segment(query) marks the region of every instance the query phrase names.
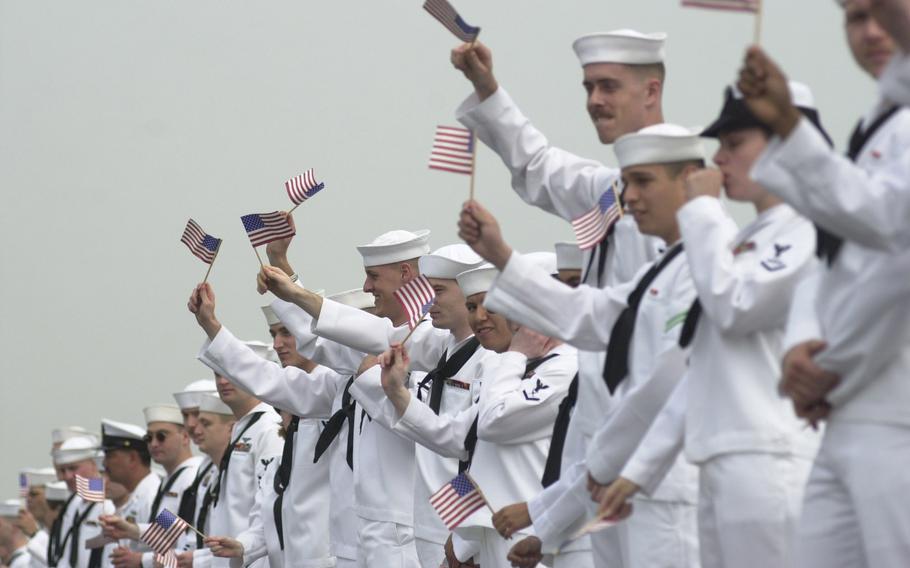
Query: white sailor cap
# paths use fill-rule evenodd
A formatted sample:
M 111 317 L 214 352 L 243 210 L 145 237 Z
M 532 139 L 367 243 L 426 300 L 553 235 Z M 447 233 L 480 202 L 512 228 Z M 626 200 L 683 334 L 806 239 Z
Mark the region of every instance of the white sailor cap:
M 548 274 L 555 275 L 557 274 L 557 257 L 554 252 L 544 251 L 534 252 L 524 254 L 525 257 L 536 265 L 545 270 Z
M 173 397 L 181 410 L 186 410 L 193 409 L 198 407 L 198 395 L 204 392 L 213 393 L 217 391 L 216 385 L 214 379 L 203 379 L 189 383 L 182 392 L 173 393 Z
M 20 499 L 8 499 L 0 502 L 0 517 L 13 518 L 17 518 L 19 511 L 24 507 Z
M 139 426 L 127 423 L 115 421 L 107 419 L 102 419 L 101 427 L 102 429 L 102 449 L 106 451 L 110 450 L 125 449 L 133 449 L 142 452 L 148 452 L 147 444 L 144 438 L 146 434 L 146 430 Z
M 77 426 L 70 426 L 52 430 L 52 442 L 55 444 L 59 444 L 73 437 L 84 436 L 91 433 L 84 428 Z
M 614 150 L 621 168 L 646 164 L 662 164 L 693 160 L 704 160 L 704 149 L 699 133 L 678 125 L 664 123 L 647 127 L 635 133 L 627 134 L 617 139 L 614 145 Z
M 420 274 L 429 278 L 448 279 L 455 279 L 458 274 L 478 267 L 484 263 L 483 259 L 478 255 L 466 244 L 455 244 L 442 247 L 431 253 L 423 256 L 418 261 Z
M 578 246 L 577 242 L 556 242 L 554 246 L 556 256 L 557 270 L 578 270 L 582 269 L 583 261 L 583 255 L 581 250 Z
M 233 411 L 222 401 L 218 395 L 209 393 L 203 393 L 199 395 L 199 411 L 217 414 L 233 416 Z
M 69 464 L 91 459 L 96 459 L 102 457 L 102 453 L 97 438 L 89 435 L 71 438 L 63 442 L 59 448 L 55 449 L 52 453 L 53 462 L 57 465 L 62 465 Z
M 50 483 L 57 481 L 56 470 L 50 467 L 48 468 L 26 468 L 20 471 L 20 475 L 24 476 L 26 485 L 27 487 L 38 486 L 45 486 Z
M 183 425 L 183 416 L 179 407 L 174 405 L 162 404 L 158 404 L 147 407 L 143 409 L 143 413 L 147 425 L 153 422 L 165 422 Z
M 466 298 L 475 294 L 488 291 L 499 273 L 499 272 L 492 264 L 486 263 L 477 268 L 472 269 L 458 274 L 456 278 L 458 284 L 461 289 L 462 293 Z
M 393 230 L 379 236 L 368 244 L 356 247 L 363 258 L 364 267 L 378 266 L 415 259 L 428 253 L 430 249 L 428 243 L 430 231 L 426 230 L 420 230 L 413 232 L 402 230 Z
M 55 481 L 57 482 L 50 483 L 45 486 L 45 499 L 49 501 L 64 501 L 69 498 L 70 493 L 66 483 L 62 481 Z
M 261 310 L 266 320 L 268 326 L 276 325 L 281 324 L 281 322 L 277 315 L 270 305 L 261 306 Z
M 573 41 L 573 48 L 582 66 L 594 63 L 614 63 L 632 65 L 652 64 L 664 62 L 665 56 L 665 45 L 667 34 L 660 32 L 647 34 L 632 30 L 625 29 L 612 31 L 587 34 Z
M 242 342 L 249 347 L 255 353 L 262 358 L 272 362 L 279 363 L 279 359 L 276 352 L 272 346 L 272 345 L 261 341 L 252 340 Z
M 352 307 L 359 309 L 366 309 L 374 307 L 375 303 L 374 295 L 363 292 L 362 289 L 356 288 L 327 296 L 327 299 Z

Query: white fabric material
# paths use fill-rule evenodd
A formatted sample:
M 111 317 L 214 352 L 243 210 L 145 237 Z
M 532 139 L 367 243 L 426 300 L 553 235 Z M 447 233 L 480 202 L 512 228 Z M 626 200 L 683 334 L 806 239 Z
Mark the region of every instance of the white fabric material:
M 637 165 L 670 163 L 691 160 L 703 160 L 705 155 L 702 139 L 698 133 L 678 125 L 664 123 L 646 127 L 637 132 L 626 134 L 617 139 L 613 146 L 620 168 L 625 168 Z
M 172 405 L 165 405 L 163 404 L 150 406 L 143 409 L 143 414 L 147 425 L 153 422 L 165 422 L 183 425 L 183 416 L 178 406 Z
M 541 363 L 528 378 L 524 378 L 527 358 L 521 353 L 509 351 L 482 368 L 483 377 L 477 405 L 478 435 L 470 473 L 495 511 L 509 504 L 525 502 L 542 491 L 541 481 L 557 411 L 577 370 L 576 352 L 570 345 L 559 345 L 548 353 L 558 355 Z M 493 528 L 490 509 L 481 508 L 464 520 L 455 532 L 470 531 L 471 527 Z
M 100 450 L 98 439 L 93 436 L 76 436 L 67 439 L 56 449 L 52 451 L 53 462 L 57 465 L 63 465 L 77 462 L 89 459 L 103 458 L 103 454 Z
M 745 568 L 796 568 L 796 534 L 802 507 L 802 500 L 812 461 L 802 457 L 761 453 L 736 453 L 717 456 L 703 464 L 700 470 L 700 492 L 698 509 L 699 543 L 702 568 L 723 568 L 735 566 Z
M 699 551 L 697 535 L 697 512 L 695 504 L 667 501 L 655 501 L 637 497 L 632 500 L 634 514 L 618 526 L 620 531 L 624 566 L 639 568 L 699 568 Z
M 321 420 L 330 418 L 333 403 L 343 389 L 348 378 L 320 365 L 311 374 L 295 367 L 284 367 L 260 358 L 223 326 L 212 342 L 206 341 L 199 355 L 201 361 L 262 401 L 301 417 L 295 438 L 291 479 L 282 502 L 282 517 L 285 539 L 284 557 L 286 566 L 317 568 L 331 565 L 329 528 L 330 510 L 329 459 L 313 464 L 315 446 L 322 429 Z M 274 525 L 272 507 L 275 497 L 273 488 L 269 487 L 270 497 L 263 506 L 263 514 L 268 514 L 268 524 Z M 266 531 L 270 554 L 276 545 L 280 546 L 275 531 Z
M 806 491 L 798 539 L 798 565 L 803 568 L 881 568 L 905 565 L 910 555 L 910 480 L 903 465 L 910 461 L 910 427 L 893 425 L 840 421 L 831 421 L 827 426 L 819 453 L 812 470 Z
M 460 273 L 456 278 L 462 293 L 466 298 L 478 293 L 485 292 L 490 288 L 498 273 L 497 269 L 488 263 L 479 267 Z
M 889 227 L 905 224 L 879 215 L 875 209 L 893 211 L 900 208 L 910 190 L 905 173 L 894 183 L 895 192 L 902 188 L 903 200 L 898 193 L 891 198 L 879 191 L 910 156 L 910 110 L 901 110 L 879 129 L 866 145 L 854 165 L 820 145 L 817 133 L 805 121 L 784 141 L 773 139 L 753 169 L 753 177 L 806 215 L 850 240 L 844 243 L 836 262 L 830 267 L 820 266 L 816 287 L 802 286 L 798 291 L 801 307 L 793 310 L 791 325 L 799 326 L 801 333 L 788 333 L 788 343 L 814 329 L 820 333 L 813 339 L 824 339 L 829 346 L 815 359 L 819 365 L 840 375 L 842 380 L 827 398 L 833 407 L 830 421 L 846 420 L 886 422 L 909 425 L 910 383 L 905 379 L 910 369 L 910 331 L 906 324 L 910 310 L 902 282 L 910 261 L 910 248 L 894 253 L 876 250 L 858 244 L 887 246 L 901 241 L 898 234 L 885 235 Z
M 270 468 L 277 467 L 283 447 L 283 439 L 278 435 L 279 417 L 269 405 L 261 402 L 233 425 L 231 436 L 231 441 L 235 440 L 240 431 L 245 427 L 255 412 L 265 412 L 263 416 L 245 432 L 231 454 L 226 473 L 222 481 L 220 498 L 217 505 L 213 504 L 209 516 L 209 534 L 223 536 L 238 535 L 259 521 L 260 510 L 257 506 L 257 498 L 260 482 Z M 229 560 L 221 558 L 212 558 L 212 566 L 229 567 Z
M 69 532 L 77 515 L 81 515 L 91 506 L 91 511 L 85 516 L 80 526 L 78 543 L 74 543 L 72 538 L 67 540 L 57 566 L 61 568 L 87 568 L 91 552 L 85 548 L 86 541 L 101 535 L 100 523 L 98 519 L 102 514 L 109 515 L 115 513 L 115 508 L 110 500 L 105 500 L 103 504 L 90 503 L 82 500 L 79 496 L 75 496 L 66 509 L 60 513 L 64 519 L 62 526 L 61 539 Z M 78 553 L 76 566 L 71 565 L 69 561 L 71 548 L 77 546 Z M 110 566 L 109 556 L 114 546 L 107 546 L 104 551 L 103 566 Z
M 690 360 L 688 410 L 685 416 L 685 453 L 690 461 L 698 463 L 722 453 L 734 451 L 757 451 L 814 457 L 819 438 L 796 417 L 789 401 L 778 394 L 777 385 L 780 376 L 781 342 L 792 295 L 797 283 L 816 267 L 814 226 L 783 203 L 764 212 L 742 230 L 738 229 L 716 198 L 702 197 L 687 203 L 678 214 L 685 252 L 703 311 L 693 342 Z
M 214 379 L 204 379 L 189 383 L 182 392 L 173 393 L 173 397 L 181 410 L 187 410 L 197 408 L 199 404 L 198 399 L 198 395 L 203 392 L 214 393 L 218 392 L 217 391 Z
M 379 566 L 393 568 L 421 568 L 416 550 L 412 526 L 388 521 L 380 521 L 361 518 L 358 532 L 360 539 L 357 564 L 359 568 L 373 568 Z
M 113 436 L 127 438 L 142 441 L 146 433 L 146 429 L 136 425 L 123 422 L 115 421 L 108 419 L 102 419 L 101 426 L 102 432 L 102 436 Z
M 468 246 L 463 244 L 448 245 L 440 248 L 427 255 L 420 257 L 418 264 L 420 274 L 429 278 L 447 279 L 452 280 L 460 273 L 479 266 L 485 261 Z
M 582 66 L 594 63 L 615 63 L 635 65 L 659 63 L 664 61 L 666 34 L 661 32 L 647 34 L 629 29 L 589 34 L 579 38 L 573 42 L 573 48 Z
M 359 288 L 353 289 L 326 296 L 326 299 L 359 309 L 373 308 L 376 300 L 372 295 L 364 292 Z
M 580 270 L 584 268 L 583 263 L 583 253 L 576 242 L 556 242 L 554 247 L 557 258 L 557 270 L 576 269 Z
M 132 492 L 125 504 L 120 507 L 118 515 L 130 522 L 144 523 L 148 520 L 155 497 L 162 481 L 160 477 L 154 473 L 149 473 L 143 478 Z
M 596 206 L 601 195 L 619 180 L 620 171 L 552 146 L 543 134 L 525 117 L 504 88 L 500 87 L 493 95 L 481 102 L 475 93 L 468 96 L 456 110 L 456 117 L 500 157 L 512 176 L 512 187 L 522 200 L 570 222 L 587 213 Z M 585 267 L 592 266 L 586 275 L 586 282 L 595 284 L 599 281 L 611 286 L 630 280 L 644 263 L 653 260 L 662 244 L 660 239 L 644 236 L 639 232 L 633 218 L 627 216 L 618 221 L 608 246 L 603 272 L 599 271 L 596 258 L 591 258 L 596 249 L 585 251 L 583 261 Z
M 43 566 L 47 566 L 47 549 L 49 538 L 47 530 L 41 527 L 29 540 L 27 547 L 30 557 L 30 566 L 37 568 Z
M 233 411 L 221 399 L 217 393 L 212 393 L 204 392 L 196 395 L 195 400 L 199 412 L 210 413 L 226 416 L 233 416 Z
M 445 559 L 445 554 L 444 543 L 441 544 L 435 541 L 423 539 L 415 535 L 415 544 L 417 556 L 421 567 L 430 567 L 437 568 L 441 566 Z

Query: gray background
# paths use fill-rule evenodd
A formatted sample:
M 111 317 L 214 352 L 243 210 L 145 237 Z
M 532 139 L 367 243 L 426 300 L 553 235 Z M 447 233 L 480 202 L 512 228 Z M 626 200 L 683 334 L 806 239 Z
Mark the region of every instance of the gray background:
M 83 0 L 79 1 L 0 0 L 0 252 L 2 312 L 0 319 L 1 498 L 15 495 L 15 469 L 48 464 L 49 430 L 74 423 L 97 429 L 101 416 L 142 424 L 141 407 L 166 401 L 187 382 L 211 375 L 194 357 L 204 336 L 184 305 L 206 268 L 177 241 L 189 216 L 226 242 L 212 273 L 221 320 L 240 337 L 267 339 L 253 280 L 259 267 L 238 219 L 243 214 L 288 207 L 283 180 L 312 166 L 328 188 L 296 212 L 299 233 L 291 258 L 309 286 L 333 292 L 362 285 L 361 263 L 354 246 L 390 228 L 431 228 L 433 248 L 454 242 L 456 214 L 467 193 L 467 178 L 426 169 L 435 124 L 454 124 L 453 111 L 471 88 L 447 60 L 456 40 L 420 8 L 421 0 L 289 2 Z M 754 28 L 751 15 L 683 9 L 676 0 L 594 1 L 568 0 L 461 0 L 456 4 L 468 22 L 483 27 L 482 39 L 493 48 L 497 75 L 536 125 L 558 146 L 613 164 L 611 149 L 600 145 L 586 116 L 580 69 L 569 45 L 586 32 L 628 27 L 670 33 L 665 118 L 688 126 L 707 124 L 719 110 L 723 86 L 731 81 Z M 830 0 L 768 0 L 764 24 L 764 43 L 794 77 L 812 85 L 831 134 L 840 143 L 871 101 L 875 87 L 853 64 L 843 38 L 840 9 Z M 481 147 L 478 158 L 477 197 L 499 215 L 508 239 L 520 250 L 548 249 L 553 241 L 573 238 L 568 224 L 523 204 L 511 191 L 506 171 L 488 149 Z M 749 209 L 735 208 L 738 219 L 748 221 Z

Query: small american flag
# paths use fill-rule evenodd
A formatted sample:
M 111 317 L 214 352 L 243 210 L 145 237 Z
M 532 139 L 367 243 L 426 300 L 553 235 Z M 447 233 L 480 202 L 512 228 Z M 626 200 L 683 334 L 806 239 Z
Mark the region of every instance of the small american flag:
M 293 236 L 295 232 L 291 227 L 286 218 L 282 213 L 276 211 L 271 213 L 253 214 L 245 215 L 241 217 L 242 222 L 253 247 L 256 247 L 276 240 Z
M 86 478 L 76 474 L 76 494 L 85 501 L 103 503 L 105 499 L 105 483 L 104 479 L 100 477 L 94 478 Z
M 460 473 L 432 495 L 429 500 L 431 505 L 440 517 L 448 530 L 452 530 L 473 513 L 486 505 L 485 498 L 466 473 Z
M 20 473 L 18 483 L 19 489 L 19 493 L 20 497 L 27 497 L 29 492 L 29 488 L 28 479 L 27 475 L 24 473 Z
M 414 328 L 429 310 L 435 299 L 435 293 L 431 284 L 426 276 L 420 275 L 405 284 L 394 292 L 394 296 L 405 310 L 408 315 L 408 324 L 410 329 Z
M 163 555 L 155 553 L 155 561 L 163 566 L 167 568 L 177 568 L 178 564 L 177 556 L 173 550 L 169 550 L 166 554 Z
M 310 198 L 323 189 L 325 184 L 316 181 L 314 171 L 312 168 L 303 173 L 291 178 L 284 183 L 289 197 L 294 204 L 297 205 Z
M 472 131 L 459 127 L 445 126 L 439 125 L 436 130 L 428 168 L 463 174 L 472 174 L 474 167 L 474 137 Z
M 480 32 L 480 28 L 469 25 L 463 20 L 451 4 L 446 0 L 426 0 L 423 6 L 423 8 L 446 27 L 450 31 L 463 42 L 472 42 L 476 39 Z
M 189 219 L 180 241 L 184 243 L 193 254 L 209 265 L 213 262 L 218 249 L 221 243 L 221 239 L 216 238 L 206 233 L 196 221 Z
M 575 232 L 579 248 L 583 250 L 591 249 L 603 240 L 612 224 L 621 217 L 621 208 L 618 202 L 617 181 L 602 194 L 597 204 L 587 213 L 573 220 L 571 224 Z
M 164 557 L 174 548 L 176 542 L 180 536 L 188 526 L 186 522 L 172 513 L 165 508 L 150 525 L 146 531 L 141 535 L 140 540 L 150 547 L 154 552 Z
M 756 12 L 758 11 L 761 0 L 682 0 L 682 6 L 687 7 L 706 8 L 711 9 L 746 12 Z

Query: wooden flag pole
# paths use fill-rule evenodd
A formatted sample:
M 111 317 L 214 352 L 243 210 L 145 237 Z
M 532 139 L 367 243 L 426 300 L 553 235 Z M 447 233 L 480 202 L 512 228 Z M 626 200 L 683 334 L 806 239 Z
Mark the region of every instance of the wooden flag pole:
M 217 258 L 223 240 L 219 240 L 219 243 L 217 247 L 211 263 L 210 262 L 204 278 L 203 283 L 204 284 L 206 283 L 209 276 L 211 272 L 213 264 Z
M 302 203 L 301 201 L 301 203 L 297 203 L 294 207 L 289 210 L 287 214 L 289 215 L 295 211 Z
M 755 14 L 754 31 L 753 43 L 756 45 L 760 45 L 761 41 L 762 26 L 763 12 L 763 8 L 764 0 L 758 0 Z
M 424 320 L 429 312 L 425 312 L 421 317 L 415 325 L 409 332 L 405 337 L 401 343 L 402 348 L 417 328 Z
M 260 255 L 257 248 L 254 245 L 254 251 L 260 264 L 261 268 L 264 268 L 264 264 L 263 263 Z
M 207 538 L 206 535 L 201 532 L 196 528 L 188 523 L 187 524 L 188 528 L 189 528 L 202 538 L 204 539 Z
M 497 512 L 494 510 L 481 489 L 477 483 L 467 470 L 463 474 L 469 479 L 476 489 L 481 496 L 488 509 L 494 514 Z

